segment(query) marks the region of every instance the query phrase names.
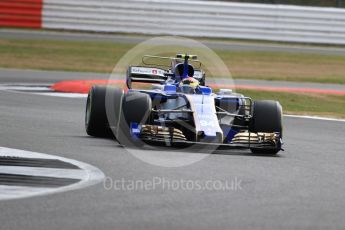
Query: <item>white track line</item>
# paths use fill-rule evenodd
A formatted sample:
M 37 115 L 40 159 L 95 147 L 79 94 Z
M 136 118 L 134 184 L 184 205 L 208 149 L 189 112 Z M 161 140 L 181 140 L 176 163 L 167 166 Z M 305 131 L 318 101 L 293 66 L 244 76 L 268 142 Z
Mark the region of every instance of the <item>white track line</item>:
M 326 121 L 330 121 L 345 122 L 345 120 L 343 119 L 330 118 L 317 116 L 312 116 L 296 115 L 287 114 L 283 116 L 286 117 L 299 118 L 306 119 L 321 120 Z
M 31 93 L 36 95 L 51 96 L 56 97 L 73 98 L 86 98 L 87 96 L 87 94 L 73 93 L 64 93 L 52 92 L 49 92 L 45 93 Z
M 37 188 L 33 187 L 15 186 L 10 186 L 0 185 L 0 190 L 2 194 L 0 194 L 0 201 L 3 200 L 19 199 L 22 198 L 29 197 L 46 194 L 49 194 L 57 192 L 56 189 L 52 188 Z
M 83 180 L 88 179 L 88 174 L 86 174 L 83 170 L 77 169 L 64 169 L 50 168 L 34 167 L 12 166 L 0 166 L 0 173 L 11 174 L 21 175 L 36 176 L 50 177 L 59 178 L 63 178 L 78 179 Z
M 40 87 L 24 86 L 25 85 L 21 86 L 6 86 L 2 85 L 2 87 L 0 84 L 0 90 L 5 90 L 22 91 L 34 91 L 32 90 L 39 91 L 44 91 L 51 92 L 52 90 L 50 88 L 46 87 L 38 86 Z
M 23 198 L 54 193 L 79 189 L 99 183 L 104 179 L 104 175 L 102 171 L 91 165 L 75 160 L 53 155 L 9 148 L 0 147 L 0 157 L 15 157 L 47 159 L 54 159 L 69 163 L 79 167 L 79 169 L 64 169 L 42 168 L 14 166 L 0 166 L 0 173 L 16 174 L 34 176 L 41 176 L 61 178 L 80 179 L 79 182 L 69 185 L 56 188 L 37 188 L 26 186 L 16 186 L 0 185 L 0 200 L 5 200 Z

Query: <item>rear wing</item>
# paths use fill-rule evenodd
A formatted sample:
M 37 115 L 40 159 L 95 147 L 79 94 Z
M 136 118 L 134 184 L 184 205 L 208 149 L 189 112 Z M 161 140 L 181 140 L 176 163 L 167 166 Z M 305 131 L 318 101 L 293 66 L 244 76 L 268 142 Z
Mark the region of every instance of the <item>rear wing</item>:
M 151 83 L 163 83 L 167 80 L 167 76 L 165 75 L 166 71 L 166 70 L 160 68 L 146 67 L 136 66 L 132 66 L 128 68 L 127 73 L 127 78 L 126 82 L 129 89 L 131 89 L 132 82 Z

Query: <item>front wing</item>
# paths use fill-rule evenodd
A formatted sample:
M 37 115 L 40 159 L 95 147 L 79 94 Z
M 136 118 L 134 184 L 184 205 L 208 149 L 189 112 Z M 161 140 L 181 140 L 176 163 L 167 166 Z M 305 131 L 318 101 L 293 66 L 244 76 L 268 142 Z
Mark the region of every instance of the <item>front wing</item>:
M 199 147 L 208 146 L 216 147 L 222 149 L 232 149 L 230 148 L 239 149 L 249 149 L 253 148 L 258 149 L 281 149 L 282 143 L 281 133 L 252 133 L 247 131 L 239 132 L 229 141 L 224 143 L 193 141 L 187 140 L 183 135 L 181 131 L 177 129 L 164 127 L 154 126 L 147 125 L 141 126 L 135 124 L 131 124 L 131 135 L 134 140 L 145 142 L 146 144 L 151 145 L 167 146 L 176 147 L 199 146 Z

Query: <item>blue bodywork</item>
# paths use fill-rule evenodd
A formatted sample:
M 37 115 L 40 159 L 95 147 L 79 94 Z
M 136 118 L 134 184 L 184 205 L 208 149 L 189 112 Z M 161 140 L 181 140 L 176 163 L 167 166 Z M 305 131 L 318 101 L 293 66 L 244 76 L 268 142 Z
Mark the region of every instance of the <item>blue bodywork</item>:
M 180 85 L 180 82 L 187 77 L 193 77 L 194 71 L 193 67 L 188 62 L 189 58 L 193 57 L 190 55 L 181 55 L 179 56 L 184 59 L 183 63 L 178 63 L 174 65 L 168 78 L 165 81 L 142 78 L 137 82 L 149 82 L 160 83 L 155 89 L 149 90 L 133 90 L 128 82 L 131 82 L 136 79 L 128 75 L 127 78 L 127 83 L 129 90 L 148 94 L 153 102 L 163 102 L 165 107 L 160 109 L 169 109 L 176 108 L 184 102 L 192 112 L 192 119 L 194 122 L 196 136 L 194 140 L 198 142 L 217 143 L 230 143 L 238 131 L 238 129 L 234 128 L 230 125 L 220 125 L 216 110 L 216 103 L 220 104 L 224 101 L 233 105 L 234 112 L 238 112 L 241 102 L 240 98 L 238 96 L 230 95 L 222 95 L 214 94 L 210 87 L 200 85 L 192 89 L 188 86 Z M 132 122 L 130 128 L 133 139 L 139 138 L 141 126 Z M 165 115 L 158 118 L 161 120 L 165 120 L 174 119 L 170 117 L 173 117 L 177 118 L 179 114 Z M 140 70 L 136 72 L 138 74 L 140 74 Z M 143 69 L 144 73 L 147 70 Z M 182 118 L 185 115 L 181 114 Z
M 255 150 L 260 149 L 276 151 L 281 150 L 282 140 L 281 131 L 271 131 L 274 129 L 263 127 L 257 127 L 264 122 L 266 117 L 258 115 L 256 104 L 251 98 L 233 92 L 229 89 L 221 89 L 216 93 L 209 87 L 205 85 L 205 73 L 201 68 L 201 62 L 197 60 L 195 55 L 179 54 L 175 57 L 163 57 L 148 55 L 144 55 L 142 62 L 144 66 L 129 66 L 126 81 L 128 92 L 144 93 L 150 96 L 136 94 L 145 101 L 140 101 L 142 108 L 138 104 L 131 108 L 132 114 L 138 106 L 140 116 L 135 122 L 130 122 L 130 132 L 133 139 L 151 143 L 174 144 L 189 144 L 202 143 L 219 146 L 241 148 Z M 158 58 L 171 61 L 171 65 L 154 64 L 146 62 L 145 58 Z M 153 84 L 151 89 L 133 89 L 131 84 L 136 82 Z M 193 63 L 189 63 L 188 59 L 193 59 Z M 196 62 L 200 64 L 198 68 Z

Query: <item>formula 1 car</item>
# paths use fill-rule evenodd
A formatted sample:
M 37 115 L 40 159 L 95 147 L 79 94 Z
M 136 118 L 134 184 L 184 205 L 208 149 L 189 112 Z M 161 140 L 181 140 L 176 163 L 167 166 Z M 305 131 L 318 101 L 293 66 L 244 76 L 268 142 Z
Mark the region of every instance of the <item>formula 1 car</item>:
M 282 150 L 282 108 L 279 102 L 268 100 L 254 101 L 250 98 L 234 92 L 229 89 L 219 89 L 215 94 L 211 88 L 206 86 L 205 73 L 201 68 L 201 63 L 195 55 L 179 54 L 174 57 L 164 57 L 145 55 L 142 60 L 143 66 L 130 66 L 127 72 L 126 83 L 127 87 L 126 92 L 121 88 L 110 86 L 104 86 L 96 85 L 91 88 L 87 100 L 85 122 L 87 134 L 98 137 L 113 133 L 116 139 L 123 145 L 129 145 L 134 143 L 157 144 L 172 146 L 178 146 L 192 144 L 214 145 L 223 147 L 249 149 L 255 154 L 275 154 Z M 170 60 L 169 67 L 164 68 L 160 65 L 148 64 L 146 58 Z M 151 89 L 133 89 L 132 85 L 136 82 L 141 83 L 151 83 Z

